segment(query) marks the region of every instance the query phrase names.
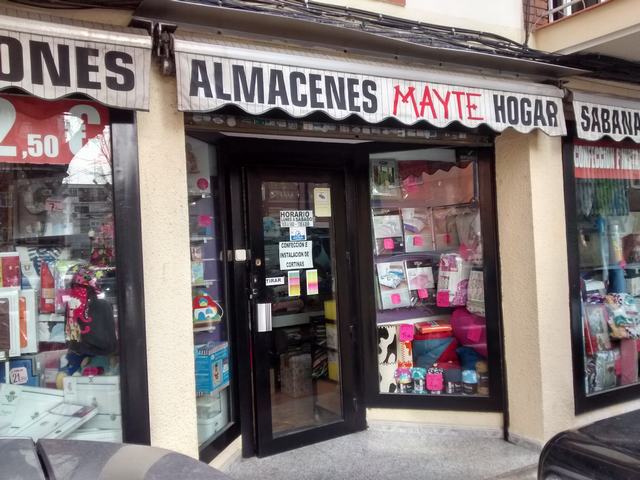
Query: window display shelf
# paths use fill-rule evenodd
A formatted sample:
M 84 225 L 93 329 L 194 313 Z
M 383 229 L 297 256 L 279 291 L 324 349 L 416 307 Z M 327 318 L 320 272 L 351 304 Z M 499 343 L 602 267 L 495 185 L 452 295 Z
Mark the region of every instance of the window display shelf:
M 458 248 L 450 248 L 448 249 L 418 252 L 406 252 L 390 254 L 382 254 L 374 255 L 374 259 L 375 263 L 401 261 L 422 260 L 426 257 L 433 257 L 437 259 L 443 254 L 456 252 Z
M 206 288 L 214 284 L 214 283 L 220 281 L 217 279 L 205 279 L 204 281 L 198 282 L 193 282 L 191 287 L 196 288 L 200 287 L 202 288 Z
M 604 266 L 605 265 L 597 266 L 581 266 L 580 269 L 583 270 L 596 270 L 622 269 L 626 270 L 629 269 L 640 269 L 640 263 L 628 263 L 623 266 L 619 264 L 615 264 Z
M 439 307 L 432 305 L 433 306 L 414 307 L 400 308 L 392 310 L 377 311 L 377 325 L 392 324 L 399 324 L 403 323 L 412 324 L 439 316 L 451 314 L 451 307 Z
M 217 326 L 220 322 L 216 322 L 208 325 L 202 326 L 196 326 L 194 325 L 193 331 L 194 333 L 205 332 L 212 332 L 216 330 Z
M 371 208 L 431 208 L 440 209 L 454 207 L 477 207 L 479 203 L 475 199 L 465 203 L 443 204 L 431 204 L 428 200 L 424 199 L 379 198 L 378 198 L 372 198 L 371 203 Z
M 201 242 L 206 243 L 209 241 L 211 241 L 215 238 L 212 236 L 211 236 L 192 235 L 189 240 L 193 243 L 196 242 Z
M 70 245 L 76 245 L 80 243 L 88 243 L 90 239 L 87 233 L 78 233 L 80 234 L 60 235 L 44 235 L 25 237 L 16 237 L 11 244 L 21 245 L 22 244 L 36 244 L 40 245 L 44 244 L 49 245 L 49 244 L 58 245 L 62 243 Z
M 190 200 L 196 200 L 203 199 L 212 198 L 212 194 L 210 193 L 189 193 L 188 196 Z

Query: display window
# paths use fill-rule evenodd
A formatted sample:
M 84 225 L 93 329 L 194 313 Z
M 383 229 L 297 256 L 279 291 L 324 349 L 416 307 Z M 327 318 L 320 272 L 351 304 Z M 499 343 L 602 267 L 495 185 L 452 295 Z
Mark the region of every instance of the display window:
M 490 393 L 489 355 L 487 345 L 487 324 L 485 317 L 482 221 L 479 206 L 477 157 L 473 150 L 450 148 L 430 148 L 372 154 L 369 158 L 373 268 L 376 314 L 379 393 L 386 395 L 431 395 L 488 397 Z
M 0 101 L 0 436 L 122 441 L 122 426 L 116 269 L 115 262 L 112 164 L 109 110 L 94 102 L 75 100 L 43 101 L 26 96 L 2 94 Z
M 575 140 L 571 146 L 572 155 L 570 165 L 575 191 L 573 221 L 568 222 L 570 241 L 577 243 L 579 294 L 579 305 L 574 305 L 574 314 L 580 317 L 580 327 L 573 334 L 579 337 L 582 354 L 582 371 L 577 373 L 583 383 L 585 396 L 593 398 L 612 391 L 638 384 L 638 352 L 640 345 L 640 151 L 637 145 L 609 142 L 590 142 Z
M 215 146 L 193 137 L 187 136 L 186 145 L 187 174 L 189 201 L 192 308 L 192 318 L 194 338 L 195 373 L 198 439 L 201 450 L 210 445 L 230 426 L 232 398 L 230 393 L 231 377 L 229 339 L 229 314 L 225 298 L 225 257 L 224 238 L 222 234 L 222 200 L 219 185 L 219 170 Z

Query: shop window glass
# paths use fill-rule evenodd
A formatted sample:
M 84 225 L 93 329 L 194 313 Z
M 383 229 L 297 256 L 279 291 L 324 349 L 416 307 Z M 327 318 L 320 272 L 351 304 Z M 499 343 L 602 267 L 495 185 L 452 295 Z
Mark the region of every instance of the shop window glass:
M 96 103 L 73 100 L 49 102 L 19 95 L 0 95 L 0 436 L 122 441 L 118 323 L 116 291 L 111 145 L 108 109 Z
M 573 160 L 576 194 L 576 219 L 580 273 L 582 332 L 584 342 L 585 388 L 588 396 L 638 383 L 638 341 L 640 337 L 639 299 L 640 291 L 640 149 L 623 147 L 612 143 L 592 144 L 581 142 L 574 146 Z
M 489 388 L 484 293 L 481 223 L 477 191 L 477 161 L 473 151 L 442 148 L 425 149 L 374 154 L 370 156 L 370 182 L 373 252 L 378 342 L 378 368 L 381 394 L 391 394 L 489 396 Z
M 221 218 L 221 200 L 218 185 L 218 166 L 215 148 L 207 143 L 192 137 L 186 138 L 187 177 L 188 181 L 191 255 L 192 317 L 194 336 L 198 440 L 201 449 L 209 445 L 229 426 L 231 418 L 231 397 L 229 389 L 231 381 L 231 371 L 229 361 L 229 337 L 228 310 L 225 303 L 224 252 Z

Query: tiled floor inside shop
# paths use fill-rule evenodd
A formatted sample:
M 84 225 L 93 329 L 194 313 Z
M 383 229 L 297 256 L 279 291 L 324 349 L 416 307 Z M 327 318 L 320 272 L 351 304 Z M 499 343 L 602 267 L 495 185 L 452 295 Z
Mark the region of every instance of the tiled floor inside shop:
M 277 480 L 331 480 L 335 479 L 356 480 L 410 480 L 414 479 L 435 480 L 495 480 L 536 479 L 537 452 L 505 442 L 494 433 L 457 431 L 449 434 L 444 430 L 418 431 L 386 426 L 372 428 L 368 430 L 265 458 L 238 459 L 228 466 L 227 473 L 234 480 L 264 479 Z

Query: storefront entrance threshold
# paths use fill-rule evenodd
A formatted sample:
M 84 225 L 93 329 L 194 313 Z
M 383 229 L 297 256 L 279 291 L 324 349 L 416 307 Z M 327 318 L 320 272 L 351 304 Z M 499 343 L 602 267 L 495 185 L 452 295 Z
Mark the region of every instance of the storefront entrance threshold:
M 403 432 L 396 430 L 374 428 L 369 430 L 348 435 L 265 458 L 240 459 L 229 465 L 227 473 L 234 480 L 269 478 L 281 480 L 312 480 L 323 479 L 378 480 L 394 478 L 413 479 L 468 480 L 475 479 L 536 479 L 537 452 L 506 442 L 494 436 L 456 433 L 432 433 L 428 435 L 409 429 Z

